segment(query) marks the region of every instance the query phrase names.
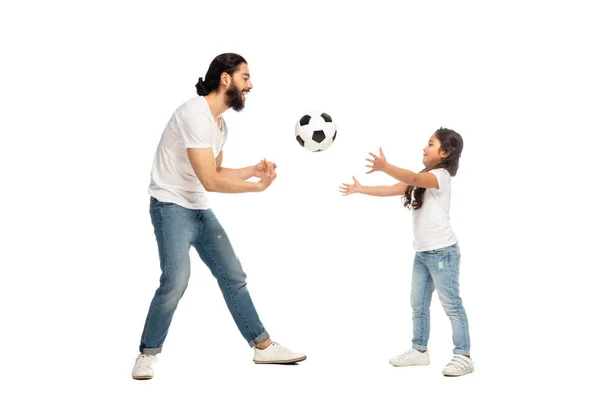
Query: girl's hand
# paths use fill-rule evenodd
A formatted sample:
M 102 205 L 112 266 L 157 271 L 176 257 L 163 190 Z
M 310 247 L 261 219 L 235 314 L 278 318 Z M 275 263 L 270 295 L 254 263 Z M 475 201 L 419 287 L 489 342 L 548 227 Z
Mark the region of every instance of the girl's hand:
M 343 196 L 346 196 L 353 193 L 361 193 L 362 187 L 362 186 L 357 179 L 354 176 L 352 177 L 354 182 L 353 184 L 348 184 L 342 183 L 342 186 L 339 187 L 341 192 Z
M 276 164 L 272 162 L 269 162 L 265 159 L 264 159 L 254 166 L 254 176 L 258 178 L 263 178 L 265 174 L 265 173 L 269 168 L 273 168 L 273 170 L 277 168 Z
M 372 153 L 368 154 L 373 157 L 372 159 L 366 158 L 365 160 L 371 163 L 372 164 L 368 164 L 365 166 L 372 169 L 366 173 L 369 174 L 376 171 L 381 171 L 386 168 L 388 164 L 384 154 L 381 147 L 380 146 L 379 151 L 380 155 L 378 156 Z

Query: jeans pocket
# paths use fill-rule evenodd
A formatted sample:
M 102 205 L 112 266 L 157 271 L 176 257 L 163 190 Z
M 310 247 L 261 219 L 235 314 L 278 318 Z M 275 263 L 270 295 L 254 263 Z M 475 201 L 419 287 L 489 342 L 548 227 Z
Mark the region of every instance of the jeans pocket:
M 162 202 L 153 198 L 151 198 L 150 206 L 149 208 L 149 212 L 150 216 L 154 219 L 156 216 L 161 215 L 163 211 L 166 211 L 177 206 L 175 203 L 166 202 Z

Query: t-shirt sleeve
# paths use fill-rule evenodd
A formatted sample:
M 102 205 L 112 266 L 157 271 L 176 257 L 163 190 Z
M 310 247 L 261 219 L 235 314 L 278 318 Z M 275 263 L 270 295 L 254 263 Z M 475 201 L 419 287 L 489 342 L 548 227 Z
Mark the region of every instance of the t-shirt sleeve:
M 435 175 L 438 181 L 438 186 L 440 191 L 447 191 L 450 185 L 450 181 L 451 177 L 449 172 L 445 169 L 444 168 L 440 168 L 438 169 L 434 169 L 430 171 L 429 172 Z
M 212 125 L 210 118 L 206 113 L 198 113 L 193 115 L 178 115 L 178 127 L 180 131 L 182 139 L 186 148 L 208 148 L 212 147 L 212 139 L 211 135 Z
M 223 138 L 220 151 L 222 151 L 224 147 L 228 137 L 228 129 L 227 124 L 226 124 L 224 119 L 222 119 L 224 131 L 223 132 Z

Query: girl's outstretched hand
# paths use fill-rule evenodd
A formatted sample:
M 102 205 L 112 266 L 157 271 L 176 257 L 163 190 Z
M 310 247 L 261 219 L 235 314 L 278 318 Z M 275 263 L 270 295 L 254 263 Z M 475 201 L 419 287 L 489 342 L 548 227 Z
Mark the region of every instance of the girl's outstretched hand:
M 343 184 L 339 187 L 341 192 L 343 196 L 346 196 L 353 193 L 360 193 L 362 188 L 362 186 L 357 179 L 354 176 L 352 177 L 354 182 L 353 184 L 349 184 L 341 183 Z
M 365 160 L 372 164 L 368 164 L 365 166 L 372 169 L 366 173 L 369 174 L 376 171 L 382 171 L 387 165 L 387 161 L 381 147 L 379 149 L 380 156 L 376 156 L 375 154 L 369 152 L 369 155 L 372 156 L 372 159 L 366 158 Z

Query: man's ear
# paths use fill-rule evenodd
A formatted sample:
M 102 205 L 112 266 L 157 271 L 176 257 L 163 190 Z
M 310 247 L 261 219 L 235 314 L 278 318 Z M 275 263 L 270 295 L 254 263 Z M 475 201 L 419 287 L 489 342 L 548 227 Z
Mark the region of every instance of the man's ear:
M 221 83 L 226 86 L 228 86 L 231 79 L 231 77 L 228 73 L 224 72 L 221 75 Z

